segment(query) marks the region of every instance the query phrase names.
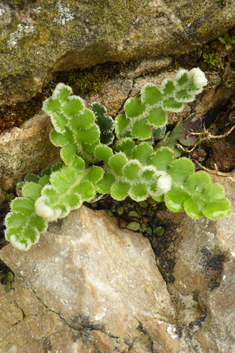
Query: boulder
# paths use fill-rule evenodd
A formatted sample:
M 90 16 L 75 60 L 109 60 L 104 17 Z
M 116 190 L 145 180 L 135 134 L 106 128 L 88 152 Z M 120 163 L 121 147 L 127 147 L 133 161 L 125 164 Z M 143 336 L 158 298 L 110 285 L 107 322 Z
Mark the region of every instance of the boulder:
M 107 215 L 105 211 L 94 211 L 84 206 L 70 214 L 67 218 L 50 224 L 49 230 L 41 236 L 39 242 L 26 253 L 15 249 L 9 244 L 0 251 L 0 259 L 15 273 L 12 288 L 8 293 L 4 284 L 0 284 L 0 353 L 7 353 L 42 353 L 46 350 L 53 352 L 99 353 L 110 352 L 152 353 L 156 351 L 160 353 L 209 353 L 233 353 L 235 345 L 234 317 L 235 307 L 234 269 L 235 265 L 234 219 L 235 201 L 234 190 L 235 182 L 234 178 L 224 178 L 211 175 L 213 181 L 223 184 L 227 196 L 231 202 L 232 211 L 229 217 L 213 221 L 204 218 L 193 220 L 183 213 L 175 214 L 168 211 L 158 211 L 158 220 L 165 231 L 163 235 L 151 240 L 153 251 L 148 240 L 142 234 L 118 228 L 116 219 Z
M 0 42 L 0 85 L 1 91 L 0 104 L 29 100 L 51 80 L 55 72 L 77 68 L 84 69 L 100 63 L 115 61 L 122 62 L 140 58 L 148 58 L 160 55 L 169 55 L 186 53 L 223 34 L 235 24 L 235 6 L 233 2 L 209 1 L 186 2 L 182 0 L 167 1 L 155 0 L 116 1 L 110 0 L 105 2 L 85 0 L 81 2 L 62 0 L 44 0 L 20 2 L 16 0 L 0 1 L 0 27 L 1 31 Z
M 234 286 L 235 244 L 234 216 L 235 206 L 235 179 L 230 177 L 223 177 L 211 175 L 212 181 L 221 183 L 225 189 L 226 195 L 230 201 L 232 210 L 230 216 L 213 221 L 205 218 L 195 220 L 182 214 L 174 215 L 169 211 L 158 214 L 166 229 L 163 241 L 159 240 L 158 248 L 154 251 L 159 253 L 157 262 L 163 276 L 166 280 L 168 289 L 175 304 L 179 322 L 186 341 L 190 338 L 191 344 L 195 352 L 232 353 L 235 347 L 234 315 L 235 311 L 235 290 Z
M 41 111 L 40 113 L 36 115 L 31 119 L 24 123 L 23 128 L 14 128 L 10 131 L 4 132 L 0 137 L 0 203 L 2 194 L 2 199 L 4 199 L 5 192 L 15 187 L 16 183 L 22 180 L 26 174 L 34 172 L 34 173 L 38 173 L 47 167 L 59 160 L 59 149 L 52 145 L 49 138 L 49 133 L 52 129 L 52 125 L 48 116 L 48 115 Z
M 165 282 L 155 264 L 155 257 L 148 240 L 139 233 L 119 229 L 115 219 L 108 216 L 105 211 L 93 211 L 83 206 L 78 211 L 74 211 L 64 220 L 51 224 L 48 232 L 42 235 L 38 244 L 34 246 L 26 253 L 15 249 L 9 244 L 2 249 L 0 257 L 15 273 L 14 287 L 8 295 L 1 286 L 3 300 L 0 305 L 1 319 L 1 333 L 0 346 L 3 352 L 7 352 L 14 345 L 23 352 L 43 352 L 45 341 L 52 351 L 77 352 L 150 352 L 153 344 L 152 337 L 158 337 L 160 353 L 175 353 L 182 344 L 175 332 L 175 314 Z M 166 337 L 171 348 L 167 348 Z

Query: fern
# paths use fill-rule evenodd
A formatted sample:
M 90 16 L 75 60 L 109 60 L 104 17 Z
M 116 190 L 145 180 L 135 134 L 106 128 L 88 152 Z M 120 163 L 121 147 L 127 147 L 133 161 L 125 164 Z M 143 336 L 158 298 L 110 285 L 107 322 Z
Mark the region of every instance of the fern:
M 188 158 L 179 158 L 181 153 L 176 146 L 178 140 L 188 145 L 195 142 L 191 139 L 186 140 L 182 133 L 184 127 L 191 122 L 186 121 L 178 124 L 171 134 L 167 134 L 159 143 L 155 144 L 155 139 L 161 137 L 165 134 L 167 122 L 167 111 L 178 112 L 182 110 L 185 102 L 191 102 L 208 82 L 204 74 L 200 69 L 196 68 L 190 71 L 180 70 L 173 80 L 165 79 L 159 88 L 152 84 L 147 84 L 141 89 L 141 98 L 129 98 L 124 105 L 124 113 L 117 116 L 114 122 L 107 114 L 106 109 L 98 103 L 93 103 L 90 109 L 86 108 L 83 100 L 79 97 L 72 95 L 72 89 L 62 83 L 58 84 L 51 97 L 44 102 L 43 108 L 50 116 L 54 128 L 50 134 L 50 139 L 53 144 L 61 147 L 60 153 L 62 162 L 51 167 L 44 171 L 41 176 L 30 174 L 16 186 L 22 187 L 22 196 L 12 201 L 11 206 L 11 211 L 6 218 L 6 239 L 19 249 L 27 250 L 39 240 L 39 234 L 47 229 L 47 223 L 67 216 L 71 210 L 79 208 L 84 201 L 91 202 L 109 193 L 115 200 L 123 200 L 128 196 L 138 202 L 146 200 L 149 196 L 158 201 L 164 200 L 168 208 L 175 212 L 185 211 L 188 215 L 194 218 L 199 218 L 204 215 L 212 220 L 230 214 L 230 203 L 225 197 L 223 187 L 218 184 L 212 184 L 209 175 L 204 172 L 195 172 L 194 165 Z

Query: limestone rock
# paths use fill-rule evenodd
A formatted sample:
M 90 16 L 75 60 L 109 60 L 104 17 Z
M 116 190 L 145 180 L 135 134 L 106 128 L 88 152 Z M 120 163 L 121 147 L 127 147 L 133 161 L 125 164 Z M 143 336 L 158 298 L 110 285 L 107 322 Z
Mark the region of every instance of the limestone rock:
M 213 221 L 203 218 L 195 220 L 183 214 L 173 215 L 169 212 L 162 213 L 162 221 L 170 227 L 165 230 L 165 245 L 157 244 L 162 250 L 158 257 L 158 264 L 161 271 L 168 284 L 168 289 L 175 304 L 178 315 L 178 323 L 181 327 L 181 331 L 186 341 L 190 340 L 193 348 L 197 352 L 206 353 L 211 352 L 222 353 L 233 352 L 235 348 L 234 313 L 235 291 L 234 285 L 235 247 L 234 213 L 235 209 L 235 179 L 211 175 L 213 182 L 219 182 L 224 186 L 227 198 L 230 200 L 232 211 L 229 217 L 223 218 Z M 171 237 L 171 242 L 168 243 L 167 237 Z
M 45 113 L 41 112 L 33 118 L 26 122 L 24 124 L 22 128 L 13 128 L 11 131 L 2 133 L 0 137 L 0 184 L 2 191 L 2 195 L 7 191 L 13 188 L 17 182 L 21 181 L 27 173 L 38 173 L 42 170 L 51 165 L 59 160 L 59 149 L 52 145 L 49 139 L 49 133 L 52 128 L 52 125 L 49 118 Z M 1 197 L 1 191 L 0 193 L 0 199 Z
M 196 2 L 152 0 L 118 1 L 111 0 L 104 2 L 86 0 L 80 1 L 54 0 L 49 2 L 44 0 L 21 2 L 17 0 L 12 0 L 0 3 L 0 26 L 1 30 L 0 43 L 1 47 L 0 60 L 0 70 L 1 104 L 11 102 L 14 98 L 15 102 L 28 100 L 41 90 L 42 86 L 52 78 L 54 72 L 76 68 L 87 68 L 99 63 L 114 61 L 121 62 L 133 59 L 185 53 L 223 34 L 235 24 L 235 6 L 233 2 L 228 2 L 208 0 L 207 2 L 200 0 Z
M 98 352 L 114 352 L 116 348 L 121 352 L 151 353 L 152 337 L 158 335 L 160 341 L 171 335 L 167 328 L 174 329 L 175 315 L 165 283 L 155 264 L 155 258 L 148 240 L 139 233 L 118 229 L 115 219 L 109 217 L 105 211 L 93 211 L 83 206 L 78 211 L 74 211 L 66 218 L 59 222 L 51 224 L 49 231 L 42 235 L 38 244 L 32 247 L 27 253 L 14 249 L 10 244 L 3 248 L 0 253 L 1 259 L 12 269 L 16 276 L 15 289 L 10 292 L 9 301 L 15 308 L 7 322 L 8 328 L 4 329 L 0 342 L 1 349 L 8 349 L 8 341 L 17 346 L 26 345 L 22 352 L 27 352 L 28 345 L 47 340 L 52 346 L 53 351 L 61 349 L 54 338 L 58 334 L 59 330 L 67 345 L 67 352 L 71 351 L 74 345 L 74 352 L 93 352 L 92 348 L 96 347 Z M 16 333 L 10 329 L 15 320 L 19 321 L 18 330 L 18 337 L 15 342 L 12 337 Z M 174 349 L 159 349 L 159 353 L 179 353 Z M 23 335 L 32 338 L 20 337 L 20 325 L 24 328 Z M 3 327 L 6 319 L 3 311 L 2 323 Z M 42 323 L 37 330 L 37 321 Z M 41 346 L 37 353 L 43 351 Z M 25 340 L 21 345 L 19 340 Z M 71 335 L 77 338 L 72 340 Z

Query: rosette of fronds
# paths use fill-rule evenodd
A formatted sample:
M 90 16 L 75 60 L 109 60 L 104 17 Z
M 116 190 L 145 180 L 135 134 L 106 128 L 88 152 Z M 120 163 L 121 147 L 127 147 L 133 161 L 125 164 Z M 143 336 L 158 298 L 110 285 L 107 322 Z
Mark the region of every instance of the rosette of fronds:
M 6 215 L 5 222 L 6 227 L 5 236 L 6 240 L 12 243 L 12 245 L 18 249 L 23 250 L 29 250 L 32 244 L 37 243 L 40 237 L 40 233 L 46 231 L 48 226 L 47 221 L 43 218 L 36 214 L 34 205 L 35 201 L 39 198 L 41 194 L 42 187 L 40 184 L 29 182 L 24 185 L 22 189 L 22 193 L 23 197 L 16 198 L 12 201 L 11 206 L 11 212 Z
M 129 196 L 136 201 L 142 201 L 146 199 L 150 196 L 154 198 L 159 197 L 171 189 L 171 176 L 166 172 L 171 161 L 173 161 L 174 153 L 168 148 L 164 148 L 154 151 L 152 146 L 150 146 L 146 141 L 136 145 L 132 139 L 125 138 L 117 147 L 118 152 L 114 154 L 113 153 L 112 149 L 107 146 L 103 145 L 98 146 L 95 151 L 96 157 L 104 161 L 105 174 L 103 179 L 96 184 L 97 192 L 105 194 L 110 193 L 113 198 L 120 201 Z
M 94 197 L 96 193 L 95 185 L 103 176 L 103 169 L 97 166 L 93 166 L 90 168 L 84 170 L 85 162 L 80 158 L 80 169 L 77 164 L 76 169 L 72 166 L 64 166 L 58 171 L 51 174 L 50 179 L 50 183 L 42 188 L 41 195 L 35 202 L 35 209 L 37 214 L 50 222 L 67 216 L 71 211 L 80 207 L 84 201 L 91 201 Z
M 165 200 L 167 207 L 174 212 L 179 212 L 185 210 L 188 215 L 194 218 L 199 218 L 204 215 L 212 220 L 230 214 L 230 204 L 224 195 L 224 190 L 221 185 L 211 183 L 209 175 L 204 172 L 195 172 L 193 163 L 188 158 L 177 158 L 180 154 L 176 147 L 178 141 L 188 145 L 193 144 L 193 138 L 188 139 L 188 135 L 184 133 L 185 126 L 188 130 L 193 122 L 180 123 L 171 134 L 166 136 L 159 144 L 154 144 L 154 139 L 165 133 L 167 121 L 166 110 L 175 112 L 183 110 L 183 103 L 193 101 L 196 94 L 200 93 L 207 82 L 204 73 L 199 69 L 194 69 L 190 71 L 182 70 L 177 73 L 174 80 L 164 79 L 160 89 L 150 83 L 144 86 L 141 93 L 141 99 L 133 98 L 128 99 L 124 106 L 125 113 L 116 117 L 115 122 L 107 114 L 106 109 L 98 103 L 93 103 L 90 109 L 86 108 L 83 100 L 79 97 L 73 95 L 70 87 L 61 83 L 57 85 L 51 97 L 44 102 L 43 108 L 50 116 L 54 127 L 50 135 L 51 142 L 56 146 L 61 146 L 60 154 L 63 161 L 54 165 L 42 172 L 40 176 L 32 174 L 26 176 L 23 182 L 18 183 L 17 187 L 22 189 L 22 196 L 12 201 L 11 206 L 11 211 L 6 218 L 6 239 L 19 249 L 28 250 L 30 246 L 38 241 L 40 233 L 47 229 L 47 223 L 67 216 L 71 210 L 79 208 L 84 201 L 91 202 L 109 193 L 115 200 L 123 200 L 128 196 L 138 202 L 145 200 L 150 196 L 157 201 Z M 116 141 L 113 145 L 115 135 L 112 132 L 115 124 Z M 109 147 L 112 143 L 113 148 Z
M 51 97 L 45 100 L 43 104 L 43 110 L 49 114 L 54 128 L 51 132 L 50 135 L 51 142 L 56 146 L 62 147 L 60 153 L 61 157 L 65 164 L 76 167 L 76 163 L 77 157 L 82 157 L 87 164 L 95 162 L 94 155 L 94 149 L 100 142 L 100 131 L 99 127 L 95 122 L 96 118 L 92 110 L 86 108 L 83 100 L 79 96 L 71 95 L 72 89 L 68 86 L 64 85 L 63 83 L 59 83 L 55 89 Z
M 124 105 L 125 114 L 118 115 L 115 120 L 115 128 L 116 136 L 120 139 L 126 137 L 131 137 L 140 140 L 147 140 L 153 138 L 155 133 L 166 126 L 168 120 L 166 112 L 178 112 L 182 111 L 186 102 L 192 102 L 195 98 L 196 94 L 202 92 L 203 88 L 207 83 L 207 80 L 203 72 L 200 69 L 196 68 L 190 71 L 184 70 L 180 70 L 175 76 L 174 80 L 167 79 L 163 80 L 160 88 L 151 83 L 144 85 L 141 91 L 141 98 L 129 98 Z
M 166 206 L 171 210 L 175 212 L 180 212 L 184 210 L 187 214 L 193 218 L 199 218 L 204 215 L 209 218 L 214 220 L 220 217 L 228 216 L 231 212 L 230 203 L 225 197 L 225 193 L 223 187 L 219 184 L 216 183 L 212 184 L 209 176 L 206 172 L 202 171 L 195 172 L 194 164 L 188 158 L 180 158 L 172 162 L 168 171 L 168 173 L 172 179 L 172 188 L 165 195 Z

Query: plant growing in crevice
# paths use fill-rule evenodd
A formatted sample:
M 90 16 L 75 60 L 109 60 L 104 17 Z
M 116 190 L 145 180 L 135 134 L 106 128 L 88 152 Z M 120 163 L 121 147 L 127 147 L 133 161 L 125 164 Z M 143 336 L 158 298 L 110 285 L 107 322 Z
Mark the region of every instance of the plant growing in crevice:
M 91 202 L 109 194 L 116 200 L 123 200 L 128 196 L 138 202 L 144 201 L 150 196 L 157 201 L 165 201 L 168 208 L 176 213 L 185 210 L 188 215 L 194 218 L 200 218 L 203 214 L 212 220 L 230 214 L 230 202 L 225 198 L 223 187 L 218 184 L 211 184 L 209 175 L 205 172 L 195 172 L 194 164 L 187 158 L 180 158 L 180 150 L 174 147 L 178 141 L 188 146 L 195 142 L 182 135 L 184 124 L 179 125 L 171 134 L 167 134 L 159 143 L 155 143 L 156 138 L 164 137 L 167 123 L 167 111 L 174 112 L 182 111 L 184 102 L 192 102 L 197 94 L 201 92 L 208 81 L 200 69 L 196 68 L 190 71 L 180 70 L 173 80 L 165 79 L 159 88 L 152 84 L 146 84 L 142 89 L 140 98 L 129 98 L 124 105 L 124 113 L 117 116 L 114 122 L 106 113 L 106 109 L 97 103 L 93 103 L 90 109 L 86 108 L 83 100 L 79 97 L 72 94 L 72 89 L 62 83 L 58 84 L 51 97 L 44 102 L 43 108 L 50 116 L 54 128 L 50 134 L 51 142 L 56 146 L 61 147 L 60 154 L 63 162 L 44 171 L 41 176 L 30 175 L 18 186 L 22 187 L 22 197 L 14 199 L 11 204 L 11 211 L 6 218 L 6 228 L 5 237 L 15 247 L 24 250 L 29 250 L 30 246 L 38 241 L 40 233 L 47 229 L 47 223 L 67 216 L 71 210 L 79 208 L 84 201 Z

